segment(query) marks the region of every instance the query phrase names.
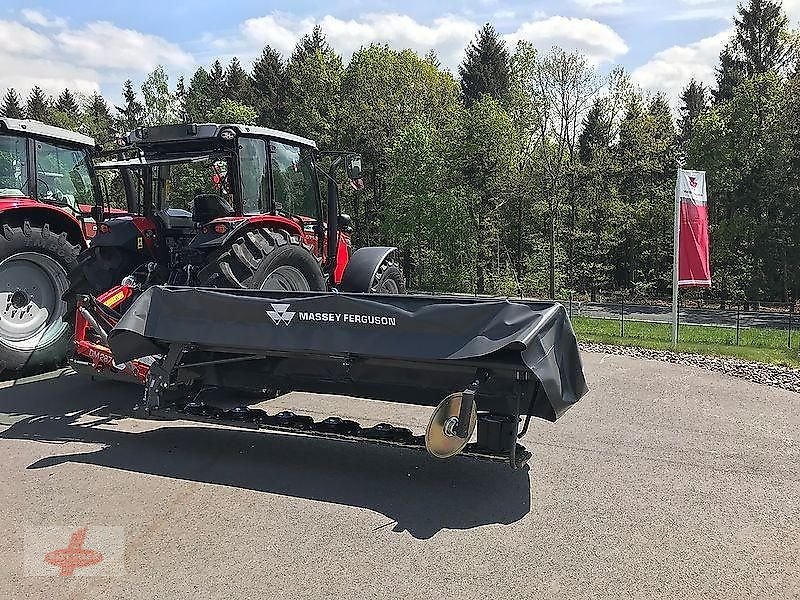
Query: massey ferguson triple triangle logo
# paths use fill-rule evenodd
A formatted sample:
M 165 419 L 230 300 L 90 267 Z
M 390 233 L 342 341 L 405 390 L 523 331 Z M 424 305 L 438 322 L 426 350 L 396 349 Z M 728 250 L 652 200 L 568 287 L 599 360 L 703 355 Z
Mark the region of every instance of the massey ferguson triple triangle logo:
M 283 324 L 287 326 L 290 324 L 296 313 L 288 311 L 290 304 L 271 304 L 273 310 L 266 310 L 267 313 L 276 325 Z
M 265 311 L 275 325 L 282 325 L 289 326 L 297 316 L 298 321 L 304 321 L 329 324 L 370 325 L 384 327 L 396 327 L 396 317 L 351 313 L 290 311 L 291 304 L 271 304 L 271 309 Z

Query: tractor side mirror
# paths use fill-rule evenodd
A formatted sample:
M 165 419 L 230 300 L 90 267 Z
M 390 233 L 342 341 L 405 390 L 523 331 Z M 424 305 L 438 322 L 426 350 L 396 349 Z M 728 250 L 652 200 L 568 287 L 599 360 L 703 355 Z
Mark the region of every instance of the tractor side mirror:
M 346 159 L 346 171 L 349 179 L 354 181 L 362 178 L 362 159 L 360 155 L 354 154 L 349 154 Z
M 338 226 L 341 231 L 348 233 L 353 230 L 351 217 L 347 214 L 341 213 L 338 217 Z
M 96 205 L 91 208 L 90 213 L 96 224 L 99 226 L 104 219 L 104 208 L 100 205 Z

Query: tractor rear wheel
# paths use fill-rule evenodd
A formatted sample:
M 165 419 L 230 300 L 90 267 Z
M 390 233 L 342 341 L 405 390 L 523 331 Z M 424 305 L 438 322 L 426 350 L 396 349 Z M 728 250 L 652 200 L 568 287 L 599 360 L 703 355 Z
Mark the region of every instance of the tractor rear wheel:
M 26 368 L 34 369 L 57 364 L 65 357 L 73 328 L 63 319 L 68 307 L 61 297 L 69 285 L 68 273 L 76 266 L 79 248 L 70 243 L 65 233 L 53 233 L 47 223 L 40 227 L 32 226 L 26 220 L 20 228 L 4 224 L 0 233 L 0 372 L 5 370 L 16 371 Z
M 261 229 L 250 229 L 230 242 L 215 263 L 201 270 L 198 276 L 201 283 L 218 287 L 232 287 L 236 288 L 293 291 L 321 291 L 326 289 L 325 279 L 317 259 L 293 237 L 283 230 Z

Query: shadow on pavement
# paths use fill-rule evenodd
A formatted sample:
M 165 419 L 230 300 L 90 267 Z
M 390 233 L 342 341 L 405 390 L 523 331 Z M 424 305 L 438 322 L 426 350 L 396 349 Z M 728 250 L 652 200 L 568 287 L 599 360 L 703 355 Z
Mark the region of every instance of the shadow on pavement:
M 103 466 L 123 470 L 223 485 L 370 509 L 391 518 L 394 532 L 408 531 L 415 538 L 429 538 L 442 529 L 466 529 L 489 524 L 510 524 L 524 517 L 530 510 L 530 484 L 527 470 L 511 471 L 506 465 L 486 463 L 465 457 L 440 462 L 412 450 L 276 434 L 195 426 L 169 426 L 139 433 L 122 432 L 75 422 L 87 413 L 105 423 L 114 423 L 133 406 L 140 394 L 139 387 L 107 382 L 91 382 L 83 377 L 67 373 L 53 379 L 22 382 L 0 390 L 0 419 L 9 425 L 0 438 L 60 443 L 73 441 L 105 445 L 97 451 L 47 457 L 29 465 L 29 469 L 50 468 L 69 462 Z

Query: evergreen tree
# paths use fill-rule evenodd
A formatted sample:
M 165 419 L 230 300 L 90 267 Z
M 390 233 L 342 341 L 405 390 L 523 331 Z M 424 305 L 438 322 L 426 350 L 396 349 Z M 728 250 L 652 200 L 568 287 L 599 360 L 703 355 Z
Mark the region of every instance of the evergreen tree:
M 9 88 L 6 93 L 0 106 L 0 116 L 19 119 L 24 118 L 24 113 L 21 100 L 14 88 Z
M 185 109 L 187 122 L 196 122 L 205 120 L 209 110 L 209 74 L 203 67 L 199 67 L 195 72 L 190 80 L 188 89 L 186 94 Z
M 209 112 L 215 108 L 220 106 L 222 100 L 225 96 L 225 72 L 220 61 L 216 59 L 212 64 L 209 72 L 208 85 L 206 91 L 206 100 L 207 108 L 206 112 Z
M 254 104 L 248 73 L 245 71 L 237 57 L 233 57 L 224 73 L 224 93 L 226 98 L 242 105 L 250 105 Z
M 483 95 L 487 95 L 497 100 L 501 101 L 505 99 L 509 91 L 510 85 L 510 57 L 505 43 L 491 24 L 487 23 L 477 34 L 475 40 L 467 47 L 465 57 L 459 68 L 462 92 L 465 102 L 469 106 Z
M 681 95 L 682 104 L 680 110 L 680 117 L 678 123 L 680 138 L 682 142 L 687 142 L 691 139 L 695 124 L 702 113 L 707 107 L 707 99 L 706 88 L 693 78 L 690 82 L 684 89 Z
M 70 90 L 65 88 L 59 96 L 54 109 L 57 111 L 73 117 L 77 119 L 79 116 L 80 110 L 75 97 Z
M 781 71 L 790 56 L 790 45 L 788 39 L 787 18 L 779 2 L 768 0 L 749 0 L 748 5 L 739 4 L 737 8 L 738 14 L 735 18 L 735 42 L 747 75 L 751 76 L 764 73 L 770 70 Z
M 254 62 L 252 71 L 251 86 L 253 93 L 253 103 L 258 113 L 258 121 L 260 125 L 273 127 L 282 126 L 281 103 L 282 92 L 285 84 L 285 65 L 279 53 L 268 44 L 263 50 L 260 57 Z
M 181 122 L 188 122 L 186 106 L 187 100 L 187 92 L 183 75 L 180 75 L 177 81 L 175 95 L 175 106 L 177 118 Z
M 341 57 L 335 53 L 325 39 L 318 25 L 311 33 L 303 36 L 296 46 L 286 70 L 286 105 L 285 124 L 290 130 L 300 132 L 316 140 L 323 147 L 335 144 L 339 132 L 338 119 L 343 68 Z
M 438 56 L 435 50 L 431 48 L 426 54 L 424 58 L 425 62 L 426 62 L 433 66 L 435 69 L 440 70 L 442 66 Z
M 26 112 L 27 118 L 37 120 L 46 123 L 50 123 L 52 108 L 42 88 L 37 85 L 32 88 L 27 101 Z
M 294 49 L 290 61 L 297 62 L 303 60 L 318 52 L 324 55 L 334 52 L 328 43 L 320 25 L 315 25 L 310 34 L 306 34 L 299 40 Z
M 717 86 L 713 93 L 715 103 L 718 104 L 732 98 L 734 90 L 741 82 L 745 76 L 744 66 L 729 43 L 725 47 L 720 54 L 719 63 L 715 70 Z
M 144 109 L 141 103 L 137 99 L 131 80 L 126 80 L 123 86 L 123 105 L 114 107 L 118 113 L 117 122 L 117 126 L 121 133 L 126 133 L 132 131 L 143 123 L 144 115 Z
M 596 98 L 592 105 L 583 122 L 583 127 L 578 139 L 578 154 L 580 161 L 584 164 L 590 163 L 599 149 L 607 148 L 610 143 L 611 124 L 607 112 L 607 102 L 605 98 Z
M 94 92 L 85 105 L 83 121 L 89 135 L 93 137 L 98 143 L 102 143 L 111 139 L 113 125 L 109 107 L 106 101 L 98 92 Z

